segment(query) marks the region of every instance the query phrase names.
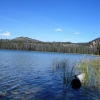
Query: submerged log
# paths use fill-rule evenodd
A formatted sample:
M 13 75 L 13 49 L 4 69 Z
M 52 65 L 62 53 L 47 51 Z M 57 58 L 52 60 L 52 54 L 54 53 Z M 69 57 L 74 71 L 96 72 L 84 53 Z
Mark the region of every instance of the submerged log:
M 73 80 L 71 81 L 71 85 L 74 90 L 78 90 L 81 86 L 82 82 L 82 80 L 84 80 L 85 75 L 86 74 L 82 73 L 78 75 L 75 75 Z

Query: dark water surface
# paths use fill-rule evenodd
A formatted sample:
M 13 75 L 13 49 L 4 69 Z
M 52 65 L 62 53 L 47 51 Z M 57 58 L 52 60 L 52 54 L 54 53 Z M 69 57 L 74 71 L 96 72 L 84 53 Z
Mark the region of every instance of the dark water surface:
M 68 88 L 64 88 L 63 86 L 63 82 L 62 75 L 59 73 L 54 73 L 52 67 L 52 62 L 56 59 L 65 59 L 67 58 L 73 61 L 76 60 L 76 61 L 82 58 L 89 57 L 95 57 L 91 55 L 72 54 L 54 53 L 38 52 L 26 51 L 22 51 L 4 50 L 0 50 L 0 100 L 100 100 L 100 98 L 97 93 L 92 93 L 92 92 L 88 95 L 81 90 L 80 92 L 74 90 L 69 86 Z

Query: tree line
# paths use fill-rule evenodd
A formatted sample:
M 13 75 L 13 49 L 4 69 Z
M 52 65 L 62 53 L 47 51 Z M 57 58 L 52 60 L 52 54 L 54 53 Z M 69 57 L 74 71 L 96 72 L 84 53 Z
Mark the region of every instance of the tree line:
M 0 39 L 0 49 L 4 49 L 19 50 L 24 50 L 37 51 L 52 52 L 57 52 L 70 53 L 74 53 L 89 54 L 96 54 L 100 55 L 100 39 L 95 40 L 87 43 L 79 43 L 63 42 L 41 42 L 39 41 L 35 42 L 31 41 L 15 40 L 4 39 Z

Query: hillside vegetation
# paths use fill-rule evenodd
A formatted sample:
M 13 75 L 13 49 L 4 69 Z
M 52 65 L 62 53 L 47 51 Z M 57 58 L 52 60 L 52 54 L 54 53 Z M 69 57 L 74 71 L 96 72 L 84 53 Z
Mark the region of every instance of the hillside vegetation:
M 16 37 L 18 38 L 10 39 L 0 39 L 0 49 L 5 49 L 20 50 L 24 50 L 39 51 L 52 52 L 56 52 L 71 53 L 75 53 L 90 54 L 96 54 L 100 55 L 100 38 L 98 38 L 89 42 L 85 43 L 79 43 L 63 42 L 44 42 L 33 39 L 26 37 Z

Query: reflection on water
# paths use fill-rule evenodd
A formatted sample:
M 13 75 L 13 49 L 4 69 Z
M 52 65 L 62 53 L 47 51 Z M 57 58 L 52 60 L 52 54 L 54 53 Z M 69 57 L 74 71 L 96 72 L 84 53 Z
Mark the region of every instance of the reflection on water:
M 59 72 L 53 72 L 52 67 L 52 63 L 55 59 L 59 59 L 59 60 L 63 59 L 78 60 L 83 57 L 85 57 L 82 55 L 70 54 L 52 53 L 36 52 L 22 51 L 4 50 L 0 50 L 0 100 L 69 100 L 67 99 L 76 100 L 99 100 L 100 97 L 96 94 L 91 92 L 90 93 L 88 97 L 82 90 L 79 92 L 73 90 L 70 86 L 66 88 L 63 88 L 63 74 Z M 89 57 L 91 55 L 85 55 Z

